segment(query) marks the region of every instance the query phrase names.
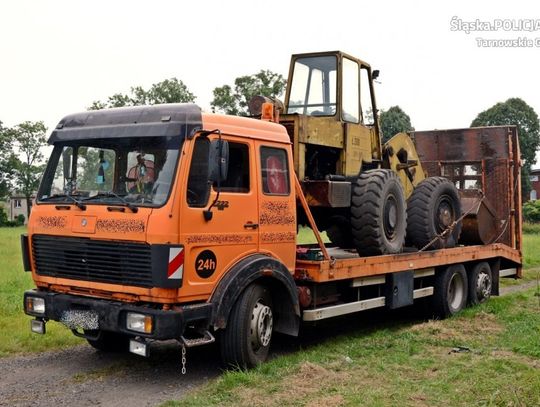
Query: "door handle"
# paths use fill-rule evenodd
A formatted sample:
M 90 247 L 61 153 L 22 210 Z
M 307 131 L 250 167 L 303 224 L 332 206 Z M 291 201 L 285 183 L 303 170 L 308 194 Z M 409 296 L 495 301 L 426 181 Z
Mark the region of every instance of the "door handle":
M 245 225 L 244 223 L 244 228 L 249 229 L 257 229 L 259 225 L 256 223 L 254 223 L 250 221 L 248 221 Z

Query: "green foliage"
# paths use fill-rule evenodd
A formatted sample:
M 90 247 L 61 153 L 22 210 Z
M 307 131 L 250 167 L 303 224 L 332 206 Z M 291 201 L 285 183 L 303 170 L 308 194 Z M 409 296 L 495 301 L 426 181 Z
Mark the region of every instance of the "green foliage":
M 17 226 L 23 226 L 25 221 L 25 216 L 23 214 L 19 214 L 18 216 L 17 214 L 16 220 Z
M 216 87 L 213 91 L 214 98 L 211 102 L 213 112 L 219 112 L 232 115 L 248 116 L 248 103 L 253 96 L 260 95 L 273 98 L 277 98 L 281 96 L 285 89 L 286 81 L 281 74 L 275 73 L 269 70 L 262 70 L 255 74 L 243 76 L 236 78 L 235 81 L 234 90 L 228 84 L 221 87 Z
M 29 217 L 31 196 L 37 189 L 44 167 L 41 163 L 44 157 L 40 149 L 46 145 L 46 128 L 43 122 L 33 122 L 27 121 L 17 125 L 12 128 L 5 129 L 3 132 L 11 149 L 9 154 L 3 162 L 4 166 L 3 170 L 9 175 L 9 183 L 11 190 L 16 190 L 23 194 L 27 201 L 27 214 Z
M 189 103 L 194 102 L 195 96 L 182 81 L 175 78 L 170 78 L 152 85 L 150 89 L 146 90 L 140 86 L 132 87 L 129 94 L 116 93 L 111 96 L 105 101 L 94 101 L 88 110 L 98 110 L 106 108 L 110 108 L 127 106 L 148 105 L 171 103 Z
M 415 130 L 411 123 L 410 117 L 398 106 L 393 106 L 386 111 L 382 111 L 379 117 L 382 135 L 383 143 L 387 141 L 392 137 L 397 134 L 401 132 L 407 132 Z
M 509 125 L 516 125 L 518 129 L 521 157 L 525 161 L 522 170 L 522 198 L 526 199 L 529 195 L 531 188 L 529 177 L 530 170 L 536 161 L 536 152 L 540 145 L 540 124 L 538 116 L 534 109 L 520 98 L 511 98 L 504 102 L 500 102 L 488 109 L 478 114 L 478 115 L 471 124 L 471 127 L 484 126 Z
M 536 200 L 534 201 L 530 201 L 526 202 L 523 206 L 523 217 L 526 222 L 535 223 L 540 223 L 540 200 Z

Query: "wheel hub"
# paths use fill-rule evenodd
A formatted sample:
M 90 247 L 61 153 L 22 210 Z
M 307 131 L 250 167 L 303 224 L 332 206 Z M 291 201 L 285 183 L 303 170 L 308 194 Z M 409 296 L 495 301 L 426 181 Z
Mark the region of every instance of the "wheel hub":
M 391 239 L 395 236 L 396 226 L 398 222 L 397 208 L 397 204 L 395 199 L 393 196 L 389 196 L 385 204 L 384 209 L 384 231 L 387 237 Z
M 258 301 L 254 306 L 250 325 L 251 343 L 256 348 L 268 346 L 271 338 L 273 325 L 273 317 L 271 308 Z
M 476 287 L 477 297 L 481 299 L 485 299 L 489 297 L 491 293 L 491 280 L 488 274 L 483 272 L 478 275 L 478 277 Z
M 438 233 L 442 232 L 449 227 L 452 223 L 454 219 L 454 215 L 451 203 L 447 197 L 441 197 L 438 203 L 437 208 L 435 215 L 436 225 Z

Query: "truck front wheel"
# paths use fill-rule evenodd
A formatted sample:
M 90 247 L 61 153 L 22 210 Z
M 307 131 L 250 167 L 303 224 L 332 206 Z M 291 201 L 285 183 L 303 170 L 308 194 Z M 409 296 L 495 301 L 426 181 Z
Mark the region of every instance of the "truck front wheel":
M 245 369 L 254 367 L 266 360 L 269 351 L 273 329 L 273 308 L 271 295 L 267 288 L 258 284 L 252 284 L 246 288 L 237 301 L 232 309 L 226 329 L 222 333 L 220 343 L 221 353 L 223 361 L 229 367 Z

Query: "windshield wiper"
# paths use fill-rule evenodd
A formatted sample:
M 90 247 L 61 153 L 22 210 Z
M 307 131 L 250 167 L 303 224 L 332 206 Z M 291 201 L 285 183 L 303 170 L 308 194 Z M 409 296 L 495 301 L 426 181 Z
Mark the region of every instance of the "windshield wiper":
M 82 210 L 86 210 L 86 205 L 82 203 L 71 195 L 65 194 L 55 194 L 45 198 L 40 199 L 42 200 L 40 201 L 45 201 L 56 198 L 67 198 L 71 199 L 78 208 Z
M 84 199 L 84 201 L 93 200 L 91 199 L 106 197 L 114 197 L 118 199 L 129 209 L 134 213 L 138 213 L 138 207 L 133 205 L 120 195 L 119 195 L 112 191 L 109 191 L 105 192 L 101 192 L 93 196 Z

